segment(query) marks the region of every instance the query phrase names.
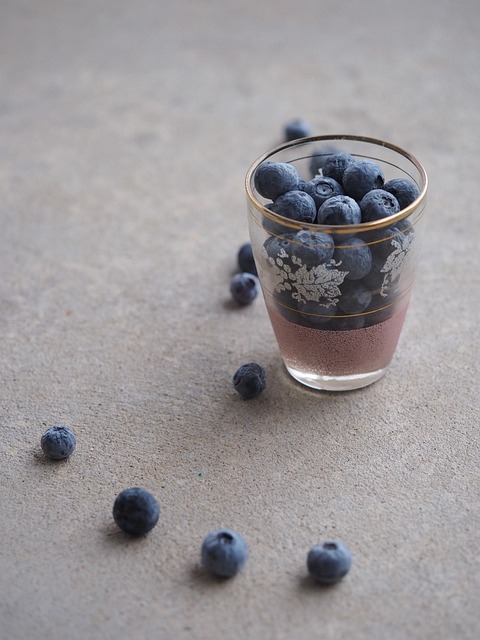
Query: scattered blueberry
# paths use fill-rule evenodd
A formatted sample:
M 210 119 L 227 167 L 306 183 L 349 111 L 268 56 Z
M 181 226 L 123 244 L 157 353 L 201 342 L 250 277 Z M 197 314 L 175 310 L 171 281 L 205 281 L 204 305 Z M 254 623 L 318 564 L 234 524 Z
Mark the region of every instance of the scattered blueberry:
M 384 175 L 380 167 L 375 163 L 369 160 L 361 159 L 348 164 L 343 175 L 342 183 L 346 193 L 357 201 L 361 200 L 365 194 L 373 189 L 380 189 L 384 183 Z
M 306 137 L 311 135 L 311 129 L 310 124 L 301 118 L 295 118 L 288 122 L 285 126 L 285 141 L 292 141 L 301 138 Z
M 237 259 L 239 268 L 241 272 L 246 273 L 250 273 L 256 276 L 258 276 L 257 269 L 253 255 L 252 245 L 251 242 L 245 242 L 240 248 L 238 252 Z
M 237 533 L 229 529 L 221 529 L 212 532 L 206 536 L 202 543 L 201 552 L 201 559 L 203 567 L 208 571 L 219 577 L 229 578 L 232 577 L 240 571 L 244 565 L 248 557 L 248 546 L 244 539 Z
M 157 524 L 160 513 L 160 507 L 155 497 L 143 488 L 134 487 L 123 490 L 116 498 L 113 507 L 113 516 L 114 520 L 121 530 L 128 534 L 135 536 L 143 535 L 147 533 Z
M 359 224 L 361 221 L 361 211 L 357 202 L 351 197 L 344 195 L 341 195 L 332 197 L 325 201 L 323 205 L 319 208 L 317 216 L 317 223 L 327 225 L 340 225 Z
M 368 287 L 361 281 L 345 280 L 341 288 L 341 296 L 338 305 L 339 309 L 346 314 L 351 315 L 363 312 L 370 304 L 372 299 L 372 294 Z
M 230 282 L 230 291 L 233 298 L 236 302 L 242 305 L 247 305 L 253 302 L 253 301 L 257 296 L 260 290 L 259 278 L 251 273 L 243 273 L 238 273 L 233 276 Z
M 405 208 L 415 200 L 419 195 L 419 190 L 416 184 L 407 179 L 396 178 L 398 179 L 393 179 L 385 183 L 382 188 L 386 191 L 394 195 L 398 202 L 402 211 Z
M 291 243 L 291 256 L 301 261 L 308 268 L 313 267 L 326 262 L 332 258 L 334 251 L 334 244 L 330 235 L 324 233 L 301 230 L 296 234 Z
M 274 201 L 272 209 L 277 214 L 289 219 L 298 221 L 311 223 L 315 220 L 317 213 L 317 208 L 315 202 L 311 196 L 304 191 L 298 190 L 291 190 L 281 195 Z
M 252 399 L 258 396 L 266 387 L 266 376 L 265 371 L 261 365 L 252 362 L 240 366 L 233 376 L 233 384 L 235 389 L 243 399 Z
M 319 176 L 301 185 L 301 189 L 310 195 L 315 202 L 317 209 L 328 199 L 334 196 L 340 195 L 344 195 L 343 187 L 337 181 L 332 178 Z
M 359 280 L 368 274 L 372 265 L 372 254 L 368 245 L 360 238 L 354 237 L 347 240 L 345 245 L 341 245 L 336 248 L 333 258 L 335 262 L 340 263 L 340 269 L 348 272 L 345 278 L 351 280 Z
M 351 567 L 352 563 L 352 556 L 350 551 L 346 545 L 340 541 L 326 541 L 312 547 L 307 556 L 307 566 L 309 574 L 318 582 L 324 584 L 334 584 L 338 582 L 347 574 Z
M 347 167 L 355 161 L 354 157 L 348 153 L 344 152 L 340 152 L 333 154 L 326 158 L 322 171 L 323 175 L 332 178 L 339 183 L 342 184 L 345 171 Z
M 273 200 L 277 199 L 282 194 L 297 188 L 299 183 L 299 176 L 294 166 L 288 163 L 272 162 L 267 161 L 262 164 L 256 169 L 254 177 L 254 185 L 258 192 L 264 197 Z
M 368 222 L 378 220 L 395 214 L 400 211 L 400 207 L 396 198 L 390 193 L 382 189 L 373 189 L 364 195 L 364 196 L 360 202 L 360 207 L 362 214 L 362 222 Z
M 52 426 L 41 436 L 41 447 L 45 456 L 51 459 L 58 460 L 67 458 L 74 452 L 76 445 L 76 439 L 74 434 L 70 428 L 66 426 Z

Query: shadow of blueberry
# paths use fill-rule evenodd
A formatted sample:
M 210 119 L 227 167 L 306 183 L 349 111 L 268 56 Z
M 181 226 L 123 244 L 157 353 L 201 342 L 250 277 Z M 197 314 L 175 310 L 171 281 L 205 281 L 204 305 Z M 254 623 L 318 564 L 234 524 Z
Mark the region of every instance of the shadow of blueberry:
M 200 562 L 191 567 L 189 573 L 189 577 L 195 582 L 208 588 L 224 588 L 226 584 L 235 582 L 231 578 L 215 575 L 203 567 Z
M 36 447 L 32 447 L 31 451 L 33 459 L 35 464 L 44 467 L 53 467 L 55 468 L 62 467 L 71 463 L 70 457 L 59 459 L 53 459 L 48 457 L 40 450 Z
M 298 587 L 300 591 L 308 593 L 326 593 L 330 592 L 334 590 L 340 586 L 341 582 L 336 583 L 332 584 L 324 584 L 317 582 L 314 578 L 309 575 L 303 575 L 298 577 Z

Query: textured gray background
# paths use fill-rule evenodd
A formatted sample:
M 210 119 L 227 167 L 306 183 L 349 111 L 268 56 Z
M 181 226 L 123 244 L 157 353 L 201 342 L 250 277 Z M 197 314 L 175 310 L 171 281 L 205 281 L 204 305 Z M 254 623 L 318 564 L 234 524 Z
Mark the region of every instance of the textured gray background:
M 343 1 L 310 0 L 246 1 L 4 0 L 0 4 L 0 314 L 1 328 L 0 637 L 4 640 L 161 638 L 166 639 L 476 639 L 480 637 L 479 600 L 478 301 L 480 74 L 480 14 L 477 0 Z M 317 134 L 347 133 L 380 137 L 410 150 L 424 163 L 430 176 L 429 231 L 413 300 L 398 350 L 388 375 L 370 388 L 346 394 L 321 394 L 301 388 L 283 370 L 263 301 L 241 310 L 229 303 L 228 285 L 238 246 L 248 238 L 242 180 L 251 161 L 281 140 L 283 123 L 295 116 L 307 117 Z M 226 584 L 209 579 L 199 568 L 199 547 L 205 534 L 219 526 L 232 526 L 249 540 L 252 555 L 244 572 Z M 152 491 L 161 502 L 162 519 L 149 536 L 136 542 L 117 532 L 111 517 L 112 500 L 121 489 L 138 484 Z M 305 556 L 310 546 L 325 536 L 345 539 L 356 558 L 350 575 L 334 589 L 316 589 L 306 577 Z M 40 455 L 39 438 L 48 425 L 71 424 L 79 439 L 76 453 L 67 462 L 49 463 Z M 241 363 L 253 359 L 267 367 L 268 389 L 257 401 L 243 402 L 233 392 L 231 377 Z

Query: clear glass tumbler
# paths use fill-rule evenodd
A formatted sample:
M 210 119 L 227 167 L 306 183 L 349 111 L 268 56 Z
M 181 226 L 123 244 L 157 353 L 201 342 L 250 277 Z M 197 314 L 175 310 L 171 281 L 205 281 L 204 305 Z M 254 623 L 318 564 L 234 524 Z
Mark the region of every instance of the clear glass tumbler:
M 248 170 L 246 184 L 250 238 L 266 305 L 282 357 L 288 371 L 298 381 L 310 387 L 326 390 L 351 390 L 371 384 L 384 374 L 393 357 L 407 311 L 420 249 L 427 188 L 427 175 L 421 164 L 409 153 L 391 144 L 375 139 L 345 135 L 307 137 L 281 145 L 258 158 Z M 398 213 L 379 220 L 352 225 L 326 225 L 294 221 L 270 210 L 271 202 L 259 194 L 255 187 L 254 173 L 263 162 L 285 162 L 294 165 L 301 179 L 308 182 L 316 175 L 321 175 L 321 168 L 327 156 L 335 152 L 347 152 L 357 159 L 371 160 L 382 168 L 386 182 L 395 178 L 405 178 L 417 185 L 419 194 L 414 201 Z M 359 244 L 369 253 L 367 272 L 350 268 Z M 322 258 L 315 249 L 319 243 L 325 248 Z

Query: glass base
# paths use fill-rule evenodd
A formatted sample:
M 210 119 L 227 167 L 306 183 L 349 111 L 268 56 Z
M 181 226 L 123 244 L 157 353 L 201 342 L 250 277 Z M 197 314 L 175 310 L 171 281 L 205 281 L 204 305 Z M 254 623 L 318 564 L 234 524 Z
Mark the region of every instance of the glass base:
M 331 376 L 314 374 L 297 370 L 291 367 L 286 365 L 288 371 L 292 377 L 302 384 L 314 389 L 328 391 L 345 391 L 358 389 L 369 385 L 380 379 L 385 373 L 387 369 L 383 368 L 372 372 L 340 376 Z

